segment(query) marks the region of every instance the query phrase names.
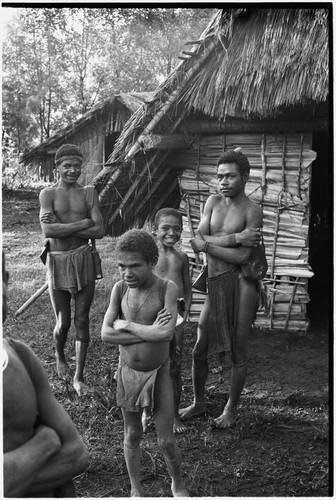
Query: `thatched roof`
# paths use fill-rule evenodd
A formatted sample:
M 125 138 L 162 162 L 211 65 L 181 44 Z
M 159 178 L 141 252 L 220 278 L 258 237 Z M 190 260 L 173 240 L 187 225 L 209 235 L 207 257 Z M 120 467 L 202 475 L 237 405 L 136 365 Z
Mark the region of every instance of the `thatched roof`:
M 30 149 L 23 154 L 20 161 L 25 164 L 28 164 L 35 160 L 38 160 L 49 155 L 53 155 L 58 147 L 65 142 L 71 142 L 72 138 L 83 131 L 86 133 L 89 126 L 94 128 L 96 123 L 103 117 L 103 129 L 99 132 L 106 136 L 114 132 L 120 132 L 127 121 L 134 112 L 142 105 L 151 98 L 151 92 L 145 92 L 141 93 L 122 93 L 115 96 L 108 100 L 101 103 L 86 113 L 79 119 L 59 131 L 39 145 Z
M 264 117 L 277 116 L 284 107 L 322 102 L 328 97 L 329 69 L 328 12 L 322 9 L 277 9 L 247 9 L 235 15 L 228 12 L 218 19 L 217 29 L 221 28 L 217 35 L 222 45 L 219 50 L 213 50 L 207 62 L 192 78 L 181 94 L 180 99 L 189 110 L 193 108 L 213 117 L 224 118 L 228 116 L 249 118 L 253 115 Z
M 141 226 L 152 212 L 165 205 L 176 206 L 180 200 L 177 182 L 177 172 L 165 169 L 164 162 L 170 152 L 157 149 L 144 150 L 144 139 L 154 134 L 172 134 L 183 129 L 187 119 L 196 112 L 223 121 L 232 118 L 261 119 L 279 116 L 296 107 L 313 110 L 327 100 L 329 76 L 329 21 L 327 9 L 268 9 L 242 8 L 218 11 L 198 40 L 188 43 L 188 50 L 183 51 L 180 63 L 168 78 L 158 87 L 145 107 L 139 108 L 126 124 L 111 156 L 102 172 L 95 178 L 94 183 L 100 194 L 100 200 L 107 233 L 116 235 L 128 228 L 137 225 Z

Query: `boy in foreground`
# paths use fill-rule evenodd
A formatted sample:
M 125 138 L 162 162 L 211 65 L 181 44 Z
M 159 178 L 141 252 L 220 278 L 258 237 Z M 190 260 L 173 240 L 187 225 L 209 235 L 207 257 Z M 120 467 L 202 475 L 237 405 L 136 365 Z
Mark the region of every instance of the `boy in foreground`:
M 108 309 L 105 315 L 102 330 L 102 341 L 119 345 L 120 355 L 117 376 L 117 404 L 121 407 L 124 421 L 124 455 L 131 483 L 131 496 L 145 496 L 140 481 L 140 442 L 143 431 L 141 417 L 143 408 L 150 407 L 153 412 L 159 446 L 163 451 L 172 482 L 171 489 L 174 496 L 188 496 L 182 477 L 182 469 L 180 452 L 176 444 L 173 431 L 174 415 L 173 390 L 170 376 L 169 343 L 173 336 L 177 315 L 177 307 L 178 289 L 174 282 L 160 278 L 153 273 L 158 259 L 158 249 L 152 236 L 144 230 L 133 229 L 127 232 L 119 239 L 116 249 L 117 261 L 122 279 L 114 285 Z

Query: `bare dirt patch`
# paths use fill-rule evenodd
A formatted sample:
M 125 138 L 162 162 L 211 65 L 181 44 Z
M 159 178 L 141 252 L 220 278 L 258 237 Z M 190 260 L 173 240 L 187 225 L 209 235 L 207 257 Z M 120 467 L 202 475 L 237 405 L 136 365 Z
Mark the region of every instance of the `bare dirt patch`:
M 332 493 L 329 472 L 329 344 L 327 323 L 312 326 L 306 335 L 293 332 L 252 331 L 249 342 L 250 361 L 247 383 L 242 395 L 240 417 L 235 427 L 225 432 L 211 428 L 211 420 L 221 413 L 228 396 L 229 368 L 219 373 L 217 357 L 210 358 L 210 373 L 206 390 L 207 413 L 189 422 L 187 432 L 176 438 L 182 453 L 186 484 L 192 496 L 328 496 Z M 103 259 L 104 279 L 98 282 L 91 314 L 91 341 L 86 371 L 87 381 L 97 389 L 93 396 L 79 399 L 70 385 L 66 385 L 57 378 L 54 364 L 52 334 L 54 319 L 47 291 L 21 316 L 15 318 L 14 313 L 45 281 L 44 268 L 38 257 L 42 241 L 38 220 L 38 194 L 34 190 L 15 193 L 3 193 L 3 246 L 10 275 L 9 292 L 9 316 L 4 327 L 4 333 L 24 340 L 32 347 L 44 364 L 54 393 L 74 420 L 90 451 L 90 462 L 87 471 L 76 479 L 77 492 L 80 497 L 129 497 L 129 482 L 123 456 L 123 426 L 121 414 L 116 405 L 113 375 L 118 363 L 117 349 L 103 344 L 100 339 L 100 330 L 112 286 L 118 277 L 113 254 L 114 242 L 110 237 L 97 244 Z M 169 476 L 162 456 L 158 449 L 154 430 L 151 426 L 143 441 L 142 479 L 147 496 L 171 496 Z M 192 401 L 191 353 L 196 337 L 196 323 L 186 325 L 186 337 L 183 358 L 183 382 L 182 407 Z M 69 357 L 74 357 L 74 333 L 72 328 L 67 347 Z

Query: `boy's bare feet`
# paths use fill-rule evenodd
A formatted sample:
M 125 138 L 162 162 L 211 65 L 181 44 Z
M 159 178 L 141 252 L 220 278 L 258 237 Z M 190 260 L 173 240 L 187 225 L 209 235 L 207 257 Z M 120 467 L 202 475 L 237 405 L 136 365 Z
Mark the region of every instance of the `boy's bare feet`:
M 179 412 L 180 419 L 183 421 L 197 416 L 202 414 L 205 413 L 205 404 L 203 403 L 194 403 L 189 406 L 185 408 L 180 409 Z
M 175 417 L 174 420 L 173 431 L 175 434 L 179 434 L 185 432 L 187 428 L 185 424 L 181 422 L 181 420 L 177 417 Z
M 56 370 L 59 377 L 67 382 L 71 382 L 70 368 L 66 361 L 56 356 Z
M 74 379 L 73 385 L 79 397 L 80 396 L 84 396 L 88 394 L 91 394 L 95 391 L 87 385 L 82 381 L 76 380 Z
M 221 429 L 227 429 L 231 427 L 236 423 L 238 415 L 237 409 L 235 408 L 231 408 L 227 406 L 225 406 L 223 413 L 218 417 L 214 420 L 213 427 Z

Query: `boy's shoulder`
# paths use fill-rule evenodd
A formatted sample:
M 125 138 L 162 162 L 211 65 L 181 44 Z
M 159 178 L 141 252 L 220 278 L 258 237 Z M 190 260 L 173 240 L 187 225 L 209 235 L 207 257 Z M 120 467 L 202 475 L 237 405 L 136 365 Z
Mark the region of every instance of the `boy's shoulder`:
M 159 257 L 158 266 L 160 263 L 160 261 L 163 262 L 168 258 L 171 262 L 182 263 L 187 260 L 189 260 L 188 254 L 183 250 L 179 248 L 172 247 L 171 249 L 170 247 L 169 253 L 159 252 Z
M 175 287 L 175 284 L 173 280 L 156 275 L 156 283 L 158 294 L 161 298 L 165 295 L 166 292 L 168 287 L 171 282 Z
M 170 281 L 173 281 L 168 278 L 165 278 L 158 275 L 155 275 L 155 280 L 156 284 L 158 287 L 167 286 Z
M 178 249 L 177 251 L 179 256 L 183 259 L 181 260 L 188 260 L 189 262 L 189 258 L 187 252 L 181 249 Z
M 180 257 L 184 258 L 183 259 L 187 258 L 189 261 L 189 259 L 188 255 L 186 251 L 180 248 L 178 249 L 176 249 L 176 251 Z
M 172 255 L 176 255 L 179 256 L 183 255 L 187 255 L 187 253 L 179 246 L 174 246 L 169 248 L 169 252 L 168 253 Z M 159 259 L 160 257 L 160 256 L 164 256 L 166 253 L 167 252 L 159 251 Z
M 124 280 L 119 280 L 114 284 L 113 289 L 115 289 L 122 297 L 126 292 L 128 287 Z

